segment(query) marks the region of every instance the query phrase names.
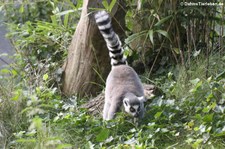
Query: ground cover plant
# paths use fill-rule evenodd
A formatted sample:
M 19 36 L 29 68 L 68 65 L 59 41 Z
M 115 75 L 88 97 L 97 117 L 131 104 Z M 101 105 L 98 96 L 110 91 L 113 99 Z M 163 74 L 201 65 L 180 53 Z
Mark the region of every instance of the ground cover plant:
M 205 12 L 206 8 L 194 8 L 177 6 L 175 2 L 171 4 L 171 9 L 161 9 L 168 6 L 168 1 L 144 1 L 140 4 L 144 7 L 137 7 L 136 2 L 126 0 L 128 9 L 126 17 L 127 34 L 125 50 L 133 67 L 138 63 L 145 67 L 143 72 L 140 76 L 143 82 L 154 84 L 160 91 L 145 104 L 146 112 L 144 119 L 138 124 L 123 113 L 119 113 L 116 119 L 107 122 L 103 121 L 101 115 L 92 115 L 82 105 L 88 101 L 90 97 L 66 96 L 61 92 L 61 80 L 63 73 L 62 66 L 67 54 L 67 50 L 80 15 L 80 8 L 83 1 L 73 1 L 67 0 L 63 2 L 55 0 L 51 1 L 24 1 L 15 6 L 12 1 L 1 1 L 1 10 L 8 20 L 9 36 L 17 52 L 13 57 L 15 61 L 7 68 L 0 70 L 0 148 L 28 148 L 43 149 L 56 148 L 60 149 L 65 148 L 166 148 L 225 148 L 225 137 L 225 71 L 224 34 L 217 30 L 223 29 L 224 25 L 224 7 L 215 8 Z M 200 31 L 195 33 L 191 30 L 196 28 L 190 22 L 211 24 L 210 29 L 202 28 L 210 34 L 209 38 L 201 36 Z M 113 0 L 111 4 L 103 1 L 104 7 L 110 9 L 117 1 Z M 216 9 L 216 16 L 207 18 L 207 13 L 214 13 Z M 141 27 L 135 28 L 137 19 L 140 21 Z M 144 8 L 150 5 L 152 9 Z M 138 12 L 132 8 L 139 8 Z M 181 27 L 176 23 L 180 21 Z M 200 16 L 201 21 L 197 21 Z M 146 17 L 149 22 L 145 22 Z M 20 15 L 15 16 L 16 12 Z

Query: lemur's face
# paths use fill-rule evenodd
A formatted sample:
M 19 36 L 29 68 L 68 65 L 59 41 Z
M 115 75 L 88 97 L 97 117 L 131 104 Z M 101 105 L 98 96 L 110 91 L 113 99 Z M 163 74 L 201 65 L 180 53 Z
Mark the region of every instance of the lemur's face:
M 137 97 L 135 98 L 124 98 L 123 103 L 125 111 L 125 112 L 134 117 L 142 117 L 144 109 L 144 97 Z

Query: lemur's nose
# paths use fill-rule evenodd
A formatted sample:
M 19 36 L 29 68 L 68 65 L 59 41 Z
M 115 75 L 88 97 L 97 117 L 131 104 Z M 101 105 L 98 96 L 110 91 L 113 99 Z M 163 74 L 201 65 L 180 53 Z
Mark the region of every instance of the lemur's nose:
M 138 113 L 135 113 L 134 117 L 138 117 Z

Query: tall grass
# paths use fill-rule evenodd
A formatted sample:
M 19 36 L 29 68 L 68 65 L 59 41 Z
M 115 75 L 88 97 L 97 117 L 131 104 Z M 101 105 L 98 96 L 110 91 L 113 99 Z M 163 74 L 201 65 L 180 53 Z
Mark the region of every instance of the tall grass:
M 20 84 L 18 78 L 17 79 L 13 73 L 15 74 L 15 71 L 6 68 L 1 70 L 0 71 L 0 129 L 0 139 L 0 147 L 5 148 L 10 142 L 10 141 L 13 137 L 12 133 L 13 133 L 19 130 L 27 124 L 24 120 L 24 115 L 21 114 L 21 112 L 25 106 L 24 102 L 20 96 L 21 96 L 18 91 L 18 88 L 20 88 Z

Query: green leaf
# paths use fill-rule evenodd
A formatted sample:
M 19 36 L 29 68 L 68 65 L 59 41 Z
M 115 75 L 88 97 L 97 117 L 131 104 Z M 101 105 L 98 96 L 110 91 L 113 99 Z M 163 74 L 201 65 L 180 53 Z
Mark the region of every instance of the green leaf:
M 156 30 L 156 32 L 157 32 L 164 36 L 170 40 L 170 38 L 168 32 L 167 32 L 163 30 Z
M 5 6 L 6 5 L 1 4 L 0 7 L 0 11 L 2 11 Z
M 48 74 L 44 74 L 43 76 L 43 80 L 46 81 L 48 78 Z
M 109 5 L 107 1 L 108 0 L 103 0 L 102 3 L 102 4 L 106 10 L 109 10 Z
M 24 7 L 25 6 L 21 5 L 19 11 L 21 14 L 24 12 Z
M 212 92 L 208 95 L 207 94 L 206 101 L 209 102 L 214 96 Z
M 153 34 L 153 32 L 154 34 L 153 29 L 152 29 L 148 31 L 148 34 L 151 42 L 154 46 Z
M 199 114 L 196 114 L 195 117 L 196 119 L 201 120 L 202 118 L 203 117 Z
M 189 91 L 193 93 L 196 92 L 202 85 L 202 81 L 198 81 L 200 82 L 194 82 L 192 84 L 194 83 L 195 85 L 194 88 Z M 190 82 L 193 81 L 192 79 Z M 197 80 L 196 79 L 196 81 L 197 81 Z M 195 83 L 196 83 L 197 84 L 195 84 Z
M 25 139 L 21 138 L 23 139 L 17 139 L 16 142 L 19 143 L 35 143 L 36 141 L 36 139 Z
M 2 53 L 1 52 L 0 57 L 8 56 L 8 53 Z
M 211 110 L 211 108 L 207 106 L 208 107 L 204 107 L 202 111 L 202 112 L 207 113 Z
M 199 131 L 200 128 L 198 127 L 194 127 L 194 131 Z
M 221 137 L 225 136 L 225 131 L 221 131 L 215 134 L 216 137 Z
M 52 15 L 51 18 L 52 24 L 57 24 L 57 20 L 56 15 Z
M 30 127 L 33 125 L 35 129 L 37 129 L 39 132 L 43 126 L 41 125 L 43 125 L 42 120 L 42 119 L 37 116 L 36 117 L 32 119 L 32 123 Z
M 162 112 L 157 112 L 154 116 L 155 119 L 159 118 L 161 116 Z
M 216 76 L 216 80 L 222 80 L 220 79 L 225 78 L 225 71 L 222 72 Z
M 68 148 L 72 148 L 72 145 L 70 144 L 62 144 L 58 145 L 56 149 L 63 149 Z
M 109 11 L 111 12 L 117 1 L 118 0 L 112 0 L 109 6 Z
M 102 142 L 108 138 L 109 136 L 109 129 L 105 128 L 104 127 L 98 135 L 97 134 L 96 141 L 101 142 Z
M 208 114 L 203 117 L 203 121 L 206 122 L 212 122 L 214 114 L 212 113 L 213 114 Z
M 22 94 L 22 90 L 20 89 L 17 90 L 13 92 L 13 97 L 11 99 L 15 101 L 17 101 L 21 95 Z
M 61 16 L 66 15 L 70 13 L 75 12 L 75 10 L 65 10 L 67 11 L 63 11 L 55 14 L 57 16 Z
M 201 50 L 196 51 L 198 50 L 196 50 L 193 55 L 195 57 L 197 57 L 201 52 Z
M 66 14 L 64 18 L 64 27 L 66 27 L 67 29 L 68 26 L 69 14 Z
M 19 73 L 15 70 L 11 70 L 11 72 L 13 76 L 17 76 L 18 74 Z
M 157 27 L 161 25 L 165 22 L 171 18 L 172 18 L 172 15 L 171 15 L 169 16 L 168 16 L 164 18 L 157 22 L 154 26 Z
M 88 148 L 90 149 L 94 149 L 94 145 L 95 146 L 91 141 L 88 141 Z
M 214 102 L 210 105 L 210 108 L 214 110 L 216 108 L 217 104 L 218 103 Z
M 126 20 L 126 25 L 129 30 L 132 30 L 134 25 L 133 21 L 132 20 L 133 16 L 133 12 L 130 10 L 128 10 L 126 14 L 126 18 L 129 18 L 127 19 Z
M 145 31 L 142 31 L 138 33 L 133 34 L 130 36 L 125 40 L 126 44 L 128 44 L 132 42 L 134 40 L 141 37 L 142 36 L 147 34 L 148 33 L 147 30 L 143 30 Z
M 179 48 L 174 48 L 172 49 L 176 54 L 180 54 L 180 52 Z
M 10 74 L 11 73 L 9 69 L 1 69 L 0 72 L 4 74 Z
M 194 121 L 190 121 L 190 123 L 189 121 L 187 125 L 191 128 L 194 126 Z
M 197 78 L 193 80 L 190 80 L 190 82 L 194 85 L 196 85 L 200 80 L 201 79 Z
M 198 147 L 202 144 L 203 140 L 204 139 L 197 139 L 192 145 L 193 148 L 200 148 Z
M 113 141 L 115 139 L 111 136 L 105 140 L 105 143 L 109 143 Z
M 52 5 L 53 9 L 55 7 L 55 3 L 51 1 L 48 2 Z

